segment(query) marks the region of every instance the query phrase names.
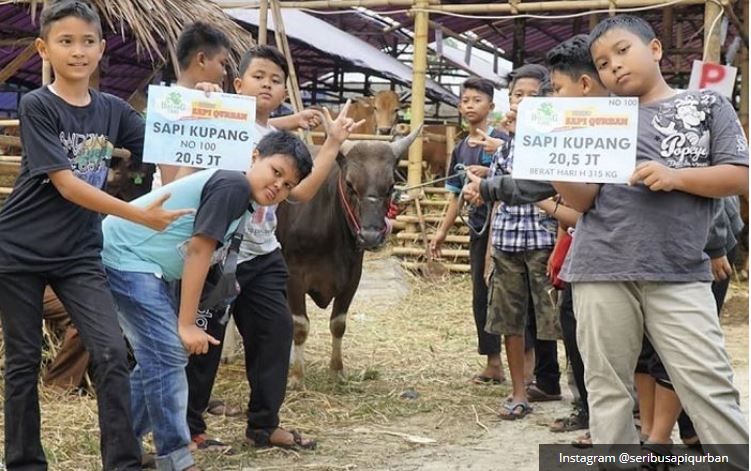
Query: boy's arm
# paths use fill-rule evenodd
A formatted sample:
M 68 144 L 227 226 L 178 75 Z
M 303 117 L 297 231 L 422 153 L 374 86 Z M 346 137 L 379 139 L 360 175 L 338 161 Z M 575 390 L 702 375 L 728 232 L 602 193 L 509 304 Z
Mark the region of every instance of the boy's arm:
M 583 214 L 593 207 L 593 205 L 600 188 L 601 184 L 591 183 L 563 182 L 550 182 L 556 190 L 566 202 L 568 206 Z
M 452 195 L 445 215 L 440 226 L 434 235 L 429 247 L 433 257 L 441 257 L 441 247 L 448 233 L 449 229 L 453 226 L 459 211 L 459 200 L 458 195 Z
M 515 180 L 509 175 L 497 175 L 489 179 L 480 179 L 473 175 L 469 176 L 470 183 L 465 191 L 469 190 L 473 192 L 478 192 L 481 199 L 486 202 L 497 201 L 501 201 L 511 205 L 517 205 L 537 202 L 553 196 L 557 193 L 555 189 L 550 183 L 541 181 L 523 180 Z
M 630 184 L 642 183 L 653 191 L 680 191 L 709 198 L 718 198 L 740 194 L 748 190 L 749 181 L 748 176 L 748 167 L 743 165 L 723 164 L 707 167 L 673 169 L 655 161 L 648 161 L 638 165 L 630 180 Z
M 269 119 L 267 123 L 278 129 L 293 131 L 301 128 L 304 129 L 311 129 L 322 123 L 322 113 L 315 109 L 307 109 L 290 115 Z
M 327 132 L 327 138 L 314 160 L 312 172 L 290 191 L 289 199 L 298 202 L 304 202 L 312 199 L 329 174 L 339 152 L 341 145 L 353 130 L 364 123 L 364 119 L 356 123 L 352 119 L 347 117 L 346 112 L 351 103 L 349 99 L 339 114 L 336 120 L 332 120 L 328 109 L 324 107 L 324 122 Z
M 192 237 L 188 243 L 183 271 L 178 321 L 178 332 L 188 354 L 205 354 L 208 350 L 209 344 L 218 345 L 219 341 L 198 327 L 195 322 L 202 290 L 209 268 L 213 252 L 217 246 L 217 240 L 198 234 Z
M 184 215 L 192 213 L 193 209 L 177 210 L 166 210 L 162 206 L 171 194 L 166 194 L 145 207 L 134 206 L 112 196 L 92 186 L 76 177 L 71 170 L 58 170 L 48 174 L 51 181 L 63 198 L 86 209 L 104 214 L 111 214 L 148 227 L 157 231 L 162 231 L 176 219 Z
M 581 213 L 560 203 L 550 199 L 542 200 L 535 204 L 549 215 L 557 220 L 563 228 L 575 227 L 576 223 L 581 215 Z

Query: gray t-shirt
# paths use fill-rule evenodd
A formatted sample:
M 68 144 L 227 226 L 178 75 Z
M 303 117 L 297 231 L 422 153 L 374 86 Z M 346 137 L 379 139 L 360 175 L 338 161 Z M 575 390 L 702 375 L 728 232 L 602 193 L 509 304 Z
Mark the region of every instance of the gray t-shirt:
M 578 222 L 573 244 L 562 270 L 561 279 L 570 282 L 601 281 L 650 281 L 673 282 L 712 281 L 708 258 L 704 251 L 713 214 L 713 200 L 679 191 L 652 191 L 641 184 L 633 185 L 602 184 L 593 206 Z M 725 164 L 748 166 L 748 145 L 734 109 L 726 99 L 714 92 L 705 90 L 684 92 L 663 100 L 640 107 L 637 152 L 637 163 L 651 159 L 673 168 L 704 167 Z
M 258 256 L 267 254 L 272 252 L 281 246 L 276 237 L 275 232 L 277 224 L 276 211 L 278 205 L 266 206 L 257 206 L 253 203 L 254 209 L 252 216 L 247 219 L 241 245 L 239 251 L 239 262 L 244 262 L 252 259 Z M 256 123 L 255 128 L 257 141 L 263 136 L 271 132 L 277 130 L 272 126 L 262 126 Z

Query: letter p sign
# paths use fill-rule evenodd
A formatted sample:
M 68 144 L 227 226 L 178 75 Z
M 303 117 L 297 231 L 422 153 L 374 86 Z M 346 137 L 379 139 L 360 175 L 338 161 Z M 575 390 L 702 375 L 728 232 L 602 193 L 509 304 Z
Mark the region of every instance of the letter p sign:
M 736 68 L 713 63 L 708 63 L 700 61 L 693 61 L 692 72 L 688 88 L 690 90 L 709 89 L 714 90 L 728 97 L 732 96 L 733 89 L 737 72 Z

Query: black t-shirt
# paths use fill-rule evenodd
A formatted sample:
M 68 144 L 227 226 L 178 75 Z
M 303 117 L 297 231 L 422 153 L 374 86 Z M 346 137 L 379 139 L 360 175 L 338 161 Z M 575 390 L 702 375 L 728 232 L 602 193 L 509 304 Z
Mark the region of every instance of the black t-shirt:
M 456 145 L 452 153 L 450 166 L 448 173 L 451 175 L 457 172 L 456 166 L 459 164 L 466 166 L 475 165 L 481 165 L 487 167 L 491 165 L 494 156 L 484 151 L 483 147 L 479 146 L 470 146 L 467 137 Z M 476 231 L 480 231 L 484 225 L 487 217 L 488 209 L 488 204 L 484 204 L 478 207 L 473 207 L 470 212 L 468 223 Z M 445 188 L 456 195 L 460 193 L 464 185 L 463 179 L 459 176 L 456 176 L 446 181 Z M 488 135 L 508 142 L 509 138 L 508 135 L 493 128 L 488 129 Z
M 45 272 L 82 258 L 99 257 L 102 245 L 101 228 L 101 216 L 64 199 L 47 176 L 51 172 L 69 169 L 79 178 L 101 190 L 106 182 L 109 161 L 114 147 L 123 147 L 131 150 L 132 158 L 140 161 L 143 149 L 144 121 L 123 99 L 90 89 L 91 103 L 82 107 L 71 105 L 44 87 L 24 95 L 20 104 L 19 115 L 22 144 L 22 159 L 20 173 L 11 194 L 0 211 L 0 272 Z

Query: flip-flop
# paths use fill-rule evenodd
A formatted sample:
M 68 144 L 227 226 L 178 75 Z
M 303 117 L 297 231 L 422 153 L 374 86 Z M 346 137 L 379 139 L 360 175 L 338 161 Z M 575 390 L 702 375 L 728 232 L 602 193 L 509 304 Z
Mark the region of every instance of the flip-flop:
M 526 402 L 520 402 L 505 402 L 502 406 L 502 410 L 499 414 L 499 416 L 502 420 L 506 420 L 510 421 L 522 419 L 527 415 L 532 412 L 532 407 Z
M 500 379 L 478 374 L 474 376 L 469 380 L 474 384 L 481 385 L 500 385 L 505 382 L 505 378 Z
M 317 443 L 315 440 L 309 439 L 307 443 L 303 443 L 303 437 L 295 430 L 288 430 L 287 432 L 291 434 L 293 438 L 293 444 L 276 444 L 271 442 L 271 436 L 276 429 L 275 429 L 270 432 L 265 429 L 250 429 L 246 431 L 246 438 L 249 444 L 256 448 L 267 448 L 274 447 L 293 450 L 315 450 Z

